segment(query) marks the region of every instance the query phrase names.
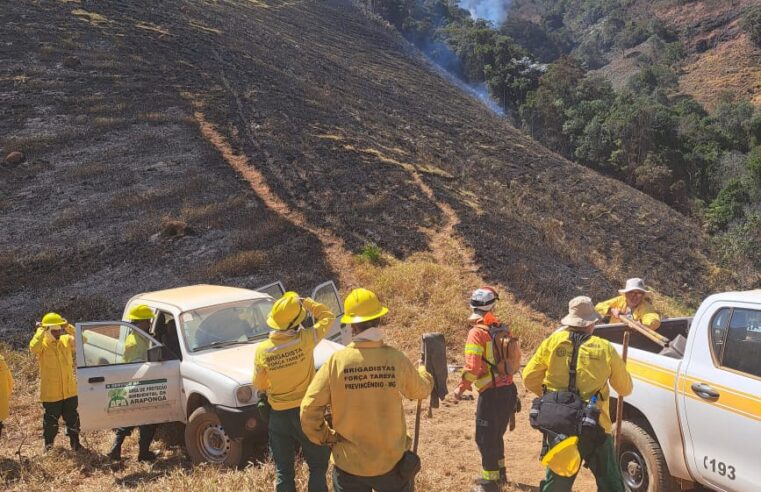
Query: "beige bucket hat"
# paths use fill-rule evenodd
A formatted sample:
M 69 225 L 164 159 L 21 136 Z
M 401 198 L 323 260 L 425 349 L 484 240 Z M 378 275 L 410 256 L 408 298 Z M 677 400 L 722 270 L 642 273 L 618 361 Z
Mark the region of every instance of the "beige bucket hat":
M 631 278 L 626 281 L 626 284 L 624 288 L 617 291 L 622 294 L 633 291 L 641 291 L 645 293 L 650 293 L 651 291 L 646 288 L 645 284 L 643 279 L 639 278 Z
M 561 321 L 562 324 L 566 326 L 584 328 L 592 324 L 601 319 L 600 315 L 595 311 L 594 306 L 590 298 L 586 296 L 578 296 L 569 301 L 569 313 Z

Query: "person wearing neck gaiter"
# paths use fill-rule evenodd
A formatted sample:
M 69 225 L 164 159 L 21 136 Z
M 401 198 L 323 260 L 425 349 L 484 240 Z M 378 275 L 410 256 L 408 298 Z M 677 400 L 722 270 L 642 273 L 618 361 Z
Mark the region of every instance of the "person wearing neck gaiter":
M 362 288 L 353 290 L 345 300 L 342 322 L 351 326 L 354 340 L 345 348 L 334 353 L 320 369 L 308 389 L 301 406 L 301 421 L 304 432 L 313 443 L 330 445 L 334 465 L 333 482 L 334 492 L 410 492 L 413 479 L 398 472 L 397 466 L 412 442 L 407 432 L 402 399 L 406 398 L 415 400 L 427 397 L 432 391 L 432 376 L 421 366 L 416 369 L 410 360 L 399 350 L 386 345 L 381 320 L 388 312 L 373 292 Z M 325 412 L 329 405 L 332 410 L 332 424 L 326 421 Z

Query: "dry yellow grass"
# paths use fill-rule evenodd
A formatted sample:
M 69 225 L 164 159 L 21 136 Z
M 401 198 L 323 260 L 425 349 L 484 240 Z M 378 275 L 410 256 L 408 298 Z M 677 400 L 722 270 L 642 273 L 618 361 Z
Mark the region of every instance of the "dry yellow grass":
M 684 68 L 685 73 L 680 79 L 680 89 L 684 92 L 692 95 L 700 102 L 711 110 L 715 109 L 718 102 L 718 96 L 724 92 L 731 92 L 741 98 L 750 98 L 755 105 L 761 104 L 761 70 L 759 63 L 761 59 L 761 51 L 754 47 L 748 36 L 744 34 L 735 39 L 719 43 L 715 48 L 698 56 Z
M 155 442 L 152 447 L 160 456 L 154 464 L 139 463 L 135 459 L 137 452 L 137 435 L 127 439 L 122 453 L 127 459 L 116 465 L 104 456 L 110 446 L 113 435 L 110 431 L 87 432 L 82 439 L 86 450 L 77 453 L 70 451 L 62 430 L 57 439 L 57 445 L 51 453 L 43 454 L 41 433 L 42 409 L 37 400 L 37 369 L 35 360 L 26 350 L 11 350 L 8 345 L 0 345 L 0 353 L 4 354 L 17 382 L 11 405 L 11 414 L 0 442 L 0 488 L 11 492 L 73 490 L 101 492 L 105 490 L 166 491 L 191 490 L 243 490 L 262 492 L 273 490 L 274 470 L 271 462 L 251 463 L 245 468 L 230 470 L 207 466 L 192 467 L 181 446 L 169 445 L 163 441 Z M 475 401 L 454 402 L 446 399 L 440 408 L 433 410 L 433 418 L 425 417 L 425 402 L 421 430 L 420 454 L 423 461 L 423 470 L 417 479 L 416 490 L 424 492 L 458 492 L 469 489 L 480 469 L 479 456 L 473 439 Z M 511 480 L 504 492 L 533 491 L 544 473 L 537 457 L 540 444 L 539 434 L 529 428 L 525 410 L 519 415 L 517 431 L 506 434 L 506 453 Z M 306 490 L 308 472 L 305 464 L 297 463 L 297 490 Z M 593 490 L 591 477 L 584 469 L 575 490 Z M 415 402 L 406 402 L 405 410 L 409 430 L 414 426 Z M 530 397 L 522 393 L 524 409 L 528 408 Z M 457 378 L 453 373 L 449 380 L 450 389 L 456 384 Z
M 259 271 L 267 266 L 267 253 L 260 250 L 246 250 L 235 252 L 213 264 L 208 270 L 208 275 L 214 279 L 221 275 L 226 276 L 243 275 Z
M 460 361 L 462 349 L 468 328 L 467 318 L 470 313 L 468 302 L 471 291 L 479 286 L 478 280 L 468 283 L 463 282 L 454 263 L 437 262 L 430 254 L 417 254 L 404 261 L 387 258 L 387 265 L 379 267 L 364 262 L 358 265 L 358 275 L 362 284 L 377 293 L 381 299 L 389 308 L 390 312 L 385 323 L 390 341 L 414 358 L 419 351 L 421 334 L 428 332 L 440 332 L 444 334 L 448 345 L 450 361 Z M 537 313 L 511 299 L 508 293 L 503 293 L 497 308 L 497 315 L 512 327 L 521 339 L 524 350 L 533 348 L 552 325 L 543 324 Z

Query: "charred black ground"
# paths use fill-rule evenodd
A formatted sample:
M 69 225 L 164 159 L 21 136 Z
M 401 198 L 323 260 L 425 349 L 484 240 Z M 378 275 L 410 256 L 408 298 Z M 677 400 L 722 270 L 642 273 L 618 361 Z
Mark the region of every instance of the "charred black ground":
M 28 328 L 45 310 L 60 310 L 72 320 L 117 317 L 124 302 L 136 292 L 200 282 L 253 286 L 281 277 L 289 287 L 304 289 L 336 274 L 317 237 L 266 206 L 199 130 L 198 112 L 264 177 L 279 199 L 305 216 L 309 224 L 332 232 L 354 253 L 371 240 L 398 257 L 430 249 L 428 230 L 444 224 L 440 203 L 448 204 L 460 217 L 456 232 L 474 249 L 482 277 L 508 286 L 518 298 L 553 316 L 563 313 L 568 298 L 583 293 L 598 297 L 609 295 L 628 276 L 642 275 L 660 291 L 690 302 L 714 283 L 705 236 L 682 215 L 636 191 L 554 155 L 448 84 L 393 30 L 367 17 L 346 0 L 323 1 L 129 2 L 10 2 L 0 12 L 4 30 L 0 47 L 0 148 L 25 152 L 25 163 L 0 168 L 0 330 Z M 434 191 L 435 201 L 427 196 L 416 177 Z

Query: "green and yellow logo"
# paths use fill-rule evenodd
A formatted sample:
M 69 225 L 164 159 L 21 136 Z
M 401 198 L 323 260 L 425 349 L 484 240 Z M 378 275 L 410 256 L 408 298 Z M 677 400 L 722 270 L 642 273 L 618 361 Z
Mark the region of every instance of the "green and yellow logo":
M 129 403 L 126 397 L 127 395 L 127 390 L 124 388 L 117 388 L 111 389 L 108 393 L 109 401 L 108 405 L 108 409 L 115 407 L 119 407 L 128 406 Z

